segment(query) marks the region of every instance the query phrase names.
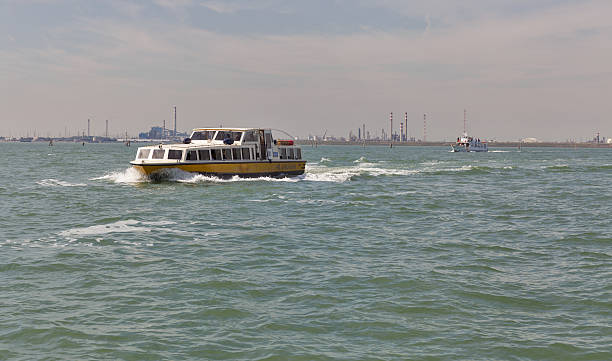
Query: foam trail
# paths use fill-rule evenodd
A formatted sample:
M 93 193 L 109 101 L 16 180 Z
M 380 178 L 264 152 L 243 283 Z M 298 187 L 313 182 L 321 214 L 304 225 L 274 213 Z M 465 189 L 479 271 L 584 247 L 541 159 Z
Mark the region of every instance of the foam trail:
M 286 182 L 291 183 L 303 181 L 326 182 L 344 183 L 353 177 L 364 173 L 366 171 L 359 168 L 371 164 L 365 163 L 358 166 L 350 167 L 331 168 L 326 166 L 317 166 L 307 165 L 305 174 L 293 177 L 277 178 L 269 177 L 243 178 L 236 176 L 226 179 L 194 173 L 188 172 L 178 169 L 166 169 L 159 175 L 158 179 L 165 181 L 193 184 L 206 183 L 222 183 L 245 182 Z M 130 167 L 122 171 L 112 172 L 100 177 L 93 178 L 90 180 L 109 180 L 118 184 L 149 182 L 149 178 L 143 175 L 135 169 Z M 384 170 L 380 171 L 375 170 L 374 173 L 385 172 Z
M 329 182 L 342 183 L 348 181 L 353 177 L 361 174 L 364 172 L 358 167 L 335 167 L 337 168 L 321 167 L 311 166 L 307 165 L 306 173 L 299 177 L 303 177 L 303 180 L 307 181 L 322 182 Z
M 371 167 L 363 168 L 362 166 L 361 170 L 362 170 L 373 176 L 390 175 L 411 175 L 419 173 L 421 173 L 422 172 L 418 170 L 400 169 L 393 169 L 377 168 Z
M 242 178 L 238 176 L 233 176 L 232 178 L 226 179 L 216 177 L 212 176 L 208 176 L 200 174 L 195 174 L 183 172 L 187 174 L 181 176 L 177 178 L 169 178 L 170 181 L 175 181 L 183 183 L 222 183 L 245 182 L 256 182 L 260 181 L 277 182 L 297 182 L 302 180 L 301 176 L 281 178 L 264 177 L 250 178 Z
M 429 161 L 425 162 L 419 163 L 425 166 L 435 166 L 442 163 L 441 161 Z
M 110 233 L 127 232 L 148 232 L 152 229 L 148 227 L 141 227 L 135 226 L 141 222 L 134 220 L 126 220 L 124 221 L 119 221 L 112 223 L 79 228 L 73 228 L 58 233 L 59 236 L 73 239 L 71 238 L 82 236 L 89 236 L 106 234 Z
M 37 185 L 46 186 L 55 186 L 72 187 L 87 186 L 87 184 L 81 183 L 71 183 L 55 179 L 44 179 L 35 183 L 39 184 Z
M 176 222 L 168 221 L 160 221 L 142 222 L 131 219 L 105 224 L 95 225 L 87 227 L 78 227 L 59 232 L 58 235 L 69 240 L 75 240 L 81 237 L 96 236 L 100 236 L 113 233 L 128 233 L 159 232 L 161 231 L 169 233 L 182 234 L 187 234 L 188 232 L 162 227 L 169 225 L 176 224 Z

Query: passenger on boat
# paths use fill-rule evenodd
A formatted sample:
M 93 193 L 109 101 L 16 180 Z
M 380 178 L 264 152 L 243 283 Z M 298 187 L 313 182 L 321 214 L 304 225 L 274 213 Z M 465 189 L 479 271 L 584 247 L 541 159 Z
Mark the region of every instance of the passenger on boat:
M 234 143 L 234 141 L 231 137 L 231 133 L 229 132 L 227 132 L 223 141 L 224 144 L 230 145 Z

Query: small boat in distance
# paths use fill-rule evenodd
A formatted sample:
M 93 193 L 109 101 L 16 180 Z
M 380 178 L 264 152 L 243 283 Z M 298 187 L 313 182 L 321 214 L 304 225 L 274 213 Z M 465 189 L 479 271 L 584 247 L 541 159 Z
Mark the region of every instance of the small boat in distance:
M 464 129 L 462 137 L 458 137 L 456 143 L 451 145 L 452 152 L 488 152 L 488 146 L 486 141 L 482 141 L 478 138 L 468 136 L 467 131 L 467 112 L 464 108 L 464 114 L 463 125 Z
M 306 161 L 302 159 L 301 148 L 294 144 L 294 140 L 273 140 L 272 129 L 252 128 L 198 128 L 193 130 L 191 136 L 179 144 L 163 144 L 139 147 L 135 159 L 130 162 L 135 169 L 150 177 L 155 178 L 168 169 L 179 169 L 183 171 L 224 178 L 230 178 L 234 176 L 245 177 L 272 177 L 279 178 L 304 174 Z
M 478 138 L 470 137 L 465 133 L 460 137 L 458 137 L 455 144 L 451 144 L 451 148 L 453 152 L 488 152 L 488 145 L 486 141 L 482 141 Z

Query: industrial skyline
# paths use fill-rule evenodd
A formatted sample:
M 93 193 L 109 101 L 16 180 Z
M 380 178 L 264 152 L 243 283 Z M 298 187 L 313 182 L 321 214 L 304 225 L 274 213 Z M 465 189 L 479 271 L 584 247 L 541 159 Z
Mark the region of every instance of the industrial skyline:
M 73 129 L 63 128 L 58 128 L 53 131 L 42 132 L 37 129 L 27 129 L 25 133 L 13 134 L 0 134 L 1 139 L 15 139 L 32 137 L 55 138 L 85 137 L 90 138 L 96 137 L 103 138 L 159 139 L 174 138 L 178 136 L 188 136 L 192 129 L 177 130 L 177 106 L 172 106 L 173 129 L 166 126 L 166 120 L 162 118 L 161 123 L 154 121 L 149 123 L 151 130 L 147 132 L 141 129 L 132 134 L 126 130 L 117 129 L 109 135 L 109 120 L 106 118 L 104 131 L 92 130 L 92 118 L 87 118 L 86 127 Z M 312 131 L 306 135 L 298 135 L 296 139 L 340 140 L 345 141 L 359 141 L 364 140 L 402 142 L 444 142 L 454 137 L 445 137 L 438 139 L 427 139 L 427 114 L 423 114 L 421 133 L 415 132 L 410 134 L 407 124 L 409 125 L 408 112 L 404 112 L 404 120 L 394 127 L 393 122 L 393 112 L 389 112 L 389 132 L 382 127 L 380 133 L 366 131 L 366 122 L 357 127 L 357 134 L 353 134 L 354 129 L 350 127 L 344 130 L 347 136 L 328 133 L 327 128 L 322 135 Z M 604 142 L 608 139 L 601 136 L 601 131 L 596 131 L 590 136 L 579 138 L 575 137 L 551 141 L 555 142 L 592 142 L 599 143 L 602 138 Z M 523 141 L 527 139 L 528 142 L 551 142 L 550 140 L 543 140 L 531 137 L 526 137 L 515 139 L 506 139 L 486 138 L 482 139 L 510 142 Z M 463 110 L 463 133 L 468 133 L 467 118 L 467 109 Z M 141 136 L 146 133 L 155 133 L 155 136 Z M 208 125 L 217 126 L 212 124 Z
M 462 110 L 469 109 L 468 132 L 484 137 L 510 141 L 529 136 L 544 140 L 589 139 L 597 132 L 612 134 L 608 96 L 612 91 L 611 59 L 609 15 L 612 11 L 612 2 L 602 0 L 492 1 L 484 0 L 422 2 L 409 0 L 351 1 L 206 1 L 202 0 L 85 2 L 74 0 L 34 1 L 0 1 L 0 56 L 3 60 L 0 69 L 0 135 L 56 134 L 66 130 L 83 132 L 85 119 L 91 119 L 91 133 L 105 134 L 103 122 L 109 119 L 109 134 L 137 133 L 158 122 L 174 120 L 173 105 L 181 109 L 180 130 L 210 125 L 245 126 L 280 128 L 301 137 L 326 133 L 341 137 L 365 124 L 372 134 L 389 132 L 388 113 L 407 114 L 406 131 L 416 138 L 451 139 L 462 132 Z

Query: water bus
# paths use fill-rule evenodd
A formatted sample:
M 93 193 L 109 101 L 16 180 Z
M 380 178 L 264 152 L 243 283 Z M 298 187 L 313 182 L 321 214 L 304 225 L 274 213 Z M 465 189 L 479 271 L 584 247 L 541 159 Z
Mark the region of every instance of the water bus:
M 486 141 L 482 141 L 478 138 L 470 137 L 465 133 L 460 137 L 458 137 L 455 144 L 451 144 L 451 148 L 453 152 L 488 152 L 488 145 Z
M 193 130 L 192 135 L 181 143 L 175 144 L 163 144 L 139 147 L 135 160 L 131 161 L 132 166 L 145 175 L 153 177 L 167 169 L 179 169 L 183 171 L 224 178 L 229 178 L 234 176 L 247 177 L 286 177 L 304 174 L 306 161 L 302 159 L 301 148 L 295 145 L 293 140 L 273 140 L 272 129 L 250 128 L 198 128 Z

